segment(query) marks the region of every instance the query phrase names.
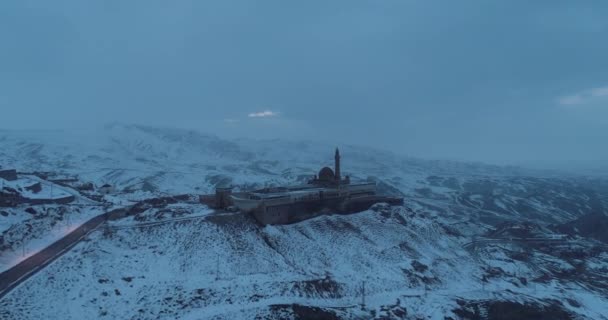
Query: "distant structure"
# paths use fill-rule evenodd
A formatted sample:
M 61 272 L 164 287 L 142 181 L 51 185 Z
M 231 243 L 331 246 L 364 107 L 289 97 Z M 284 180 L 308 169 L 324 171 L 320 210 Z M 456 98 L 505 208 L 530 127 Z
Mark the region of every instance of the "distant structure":
M 230 196 L 231 198 L 232 192 L 232 188 L 230 187 L 218 187 L 217 189 L 216 187 L 215 201 L 215 205 L 220 208 L 225 208 L 233 204 L 232 203 Z
M 112 185 L 108 184 L 103 184 L 98 190 L 99 193 L 105 195 L 106 195 L 110 194 L 115 193 L 115 189 Z
M 29 186 L 26 186 L 25 189 L 34 193 L 38 193 L 42 191 L 42 186 L 40 182 L 37 182 Z
M 18 205 L 21 201 L 21 198 L 19 194 L 11 190 L 12 191 L 4 190 L 0 190 L 0 207 L 14 207 Z
M 341 213 L 351 213 L 365 210 L 375 203 L 383 202 L 393 205 L 403 205 L 403 198 L 390 197 L 377 194 L 376 184 L 367 182 L 351 183 L 349 175 L 342 179 L 341 172 L 341 158 L 339 150 L 336 148 L 334 159 L 334 171 L 329 167 L 323 167 L 307 184 L 301 185 L 267 188 L 246 192 L 233 193 L 231 188 L 226 187 L 216 188 L 216 195 L 201 195 L 200 201 L 215 208 L 224 209 L 233 207 L 243 212 L 250 213 L 262 224 L 287 224 L 297 222 L 330 212 Z
M 0 178 L 1 178 L 8 181 L 14 181 L 18 179 L 16 170 L 14 169 L 6 169 L 4 170 L 0 170 Z

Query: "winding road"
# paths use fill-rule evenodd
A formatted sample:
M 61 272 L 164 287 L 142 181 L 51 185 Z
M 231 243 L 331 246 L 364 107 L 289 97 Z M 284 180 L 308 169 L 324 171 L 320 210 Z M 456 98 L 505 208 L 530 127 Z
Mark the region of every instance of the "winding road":
M 37 272 L 68 251 L 88 234 L 94 230 L 105 221 L 124 216 L 125 212 L 129 210 L 128 208 L 122 208 L 104 213 L 92 218 L 62 238 L 47 247 L 24 260 L 18 264 L 0 274 L 0 300 L 13 289 L 33 275 Z
M 508 237 L 492 238 L 480 237 L 461 246 L 470 252 L 475 252 L 477 249 L 479 247 L 492 244 L 500 244 L 509 243 L 520 244 L 525 243 L 548 244 L 571 244 L 573 245 L 580 244 L 580 241 L 568 239 L 566 236 L 561 236 L 557 237 L 536 237 L 524 238 Z

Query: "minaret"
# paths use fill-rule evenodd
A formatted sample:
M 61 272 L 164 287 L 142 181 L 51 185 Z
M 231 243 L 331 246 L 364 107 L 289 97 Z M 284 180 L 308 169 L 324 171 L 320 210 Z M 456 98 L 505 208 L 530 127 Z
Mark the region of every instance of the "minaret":
M 335 157 L 335 179 L 339 182 L 341 181 L 341 177 L 340 162 L 340 155 L 339 150 L 340 149 L 336 148 Z

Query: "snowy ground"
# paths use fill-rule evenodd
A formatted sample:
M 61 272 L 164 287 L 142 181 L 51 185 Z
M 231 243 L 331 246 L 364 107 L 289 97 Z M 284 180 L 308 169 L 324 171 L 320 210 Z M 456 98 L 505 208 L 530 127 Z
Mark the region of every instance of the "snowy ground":
M 411 319 L 465 318 L 471 304 L 485 305 L 497 300 L 551 308 L 590 319 L 607 319 L 608 252 L 595 240 L 571 234 L 572 242 L 553 244 L 490 243 L 470 248 L 464 246 L 475 239 L 530 228 L 543 238 L 561 237 L 555 227 L 591 214 L 605 214 L 608 206 L 608 183 L 601 177 L 582 177 L 477 164 L 413 159 L 381 151 L 352 146 L 341 147 L 344 172 L 356 180 L 376 181 L 382 192 L 406 196 L 406 208 L 378 209 L 347 216 L 325 216 L 287 226 L 261 227 L 239 214 L 215 214 L 202 205 L 179 203 L 162 208 L 152 208 L 137 215 L 110 223 L 89 235 L 87 239 L 0 300 L 0 319 L 80 319 L 84 318 L 131 319 L 214 319 L 293 318 L 305 306 L 319 307 L 340 319 L 381 317 Z M 333 161 L 333 146 L 309 142 L 257 141 L 228 141 L 194 132 L 134 126 L 112 126 L 99 131 L 76 134 L 65 132 L 9 132 L 0 138 L 0 160 L 4 167 L 12 166 L 21 171 L 48 171 L 77 176 L 82 183 L 112 184 L 119 192 L 103 197 L 114 206 L 130 204 L 141 199 L 186 193 L 197 194 L 211 192 L 217 184 L 228 184 L 243 188 L 302 182 Z M 36 221 L 43 238 L 55 234 L 52 228 L 65 223 L 57 212 L 34 220 L 19 207 L 0 219 L 4 231 Z M 97 213 L 93 210 L 71 208 L 62 215 L 89 217 Z M 360 310 L 361 286 L 365 283 L 367 311 Z M 481 315 L 493 310 L 480 308 Z
M 143 227 L 99 230 L 67 254 L 15 290 L 0 302 L 4 317 L 14 319 L 80 319 L 88 317 L 131 319 L 214 319 L 252 319 L 257 315 L 271 314 L 268 306 L 293 303 L 333 308 L 355 306 L 361 302 L 361 285 L 365 282 L 367 308 L 379 313 L 382 307 L 400 304 L 411 315 L 423 315 L 431 320 L 453 315 L 458 299 L 472 300 L 503 299 L 514 301 L 536 301 L 572 299 L 581 305 L 575 308 L 565 303 L 566 308 L 594 319 L 604 319 L 606 299 L 591 293 L 575 282 L 530 282 L 524 285 L 520 278 L 532 279 L 540 274 L 525 263 L 510 261 L 498 253 L 487 257 L 482 263 L 461 247 L 465 238 L 446 235 L 441 225 L 419 213 L 395 208 L 391 210 L 368 211 L 353 215 L 320 217 L 294 225 L 258 227 L 246 218 L 237 214 L 180 221 Z M 489 266 L 503 269 L 506 273 L 483 283 L 482 278 Z M 353 315 L 360 314 L 357 307 L 350 311 Z

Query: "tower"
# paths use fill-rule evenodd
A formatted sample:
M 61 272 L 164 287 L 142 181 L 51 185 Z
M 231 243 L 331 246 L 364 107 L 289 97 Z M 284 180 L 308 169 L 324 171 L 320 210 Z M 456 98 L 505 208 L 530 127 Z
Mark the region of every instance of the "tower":
M 215 202 L 215 207 L 219 209 L 225 209 L 231 205 L 230 195 L 232 194 L 232 188 L 230 187 L 217 187 L 216 189 Z
M 336 148 L 335 157 L 335 179 L 339 182 L 341 181 L 341 177 L 340 162 L 340 155 L 339 150 L 340 149 Z

